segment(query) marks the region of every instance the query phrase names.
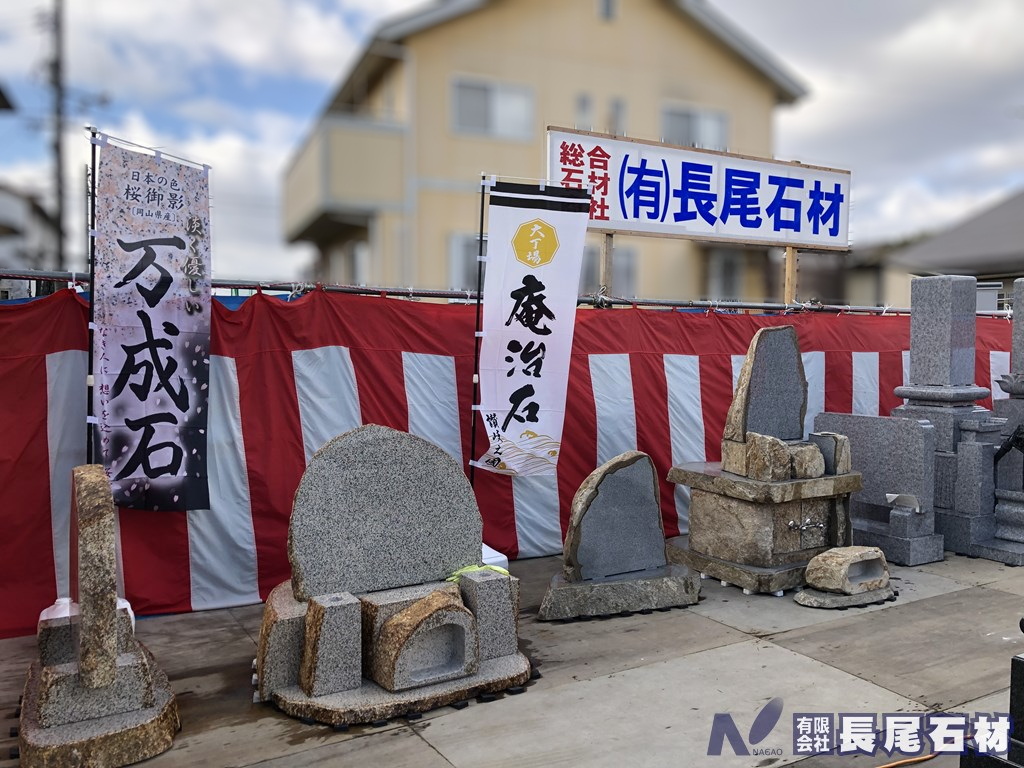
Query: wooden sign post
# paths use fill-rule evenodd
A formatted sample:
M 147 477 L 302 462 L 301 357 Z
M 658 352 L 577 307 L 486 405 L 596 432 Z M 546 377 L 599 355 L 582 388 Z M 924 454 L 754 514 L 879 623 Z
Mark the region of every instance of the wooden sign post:
M 797 280 L 797 253 L 796 248 L 787 245 L 785 255 L 785 268 L 784 301 L 787 305 L 796 302 Z

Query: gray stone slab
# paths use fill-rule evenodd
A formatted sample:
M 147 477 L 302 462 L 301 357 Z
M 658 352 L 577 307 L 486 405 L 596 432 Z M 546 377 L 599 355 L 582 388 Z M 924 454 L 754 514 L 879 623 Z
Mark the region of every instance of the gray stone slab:
M 972 404 L 944 407 L 908 403 L 894 408 L 890 414 L 894 417 L 928 421 L 935 429 L 935 450 L 955 453 L 961 440 L 960 425 L 966 420 L 988 418 L 989 412 Z
M 837 432 L 849 438 L 853 468 L 863 475 L 863 488 L 852 495 L 855 515 L 857 502 L 887 506 L 886 494 L 910 494 L 916 497 L 922 509 L 931 509 L 934 502 L 935 473 L 934 468 L 935 445 L 933 428 L 930 424 L 908 419 L 835 413 L 822 413 L 815 417 L 815 431 Z
M 1017 322 L 1018 312 L 1024 313 L 1024 278 L 1017 278 L 1013 284 L 1013 301 L 1014 319 L 1012 331 L 1011 372 L 1016 373 L 1024 373 L 1024 322 Z
M 647 454 L 629 450 L 599 467 L 586 478 L 573 498 L 570 519 L 564 543 L 565 573 L 569 580 L 601 578 L 613 575 L 647 570 L 665 565 L 665 536 L 661 516 L 659 482 L 653 463 Z
M 962 442 L 957 453 L 957 463 L 955 509 L 957 513 L 967 515 L 992 515 L 994 511 L 995 496 L 994 473 L 994 462 L 995 446 L 989 443 L 975 442 Z
M 555 574 L 539 610 L 538 619 L 544 621 L 594 616 L 606 616 L 620 613 L 692 605 L 698 601 L 700 589 L 699 574 L 681 565 L 672 564 L 646 573 L 597 581 L 593 580 L 574 582 L 566 580 L 562 574 Z
M 341 593 L 334 595 L 310 597 L 304 623 L 304 644 L 299 677 L 300 685 L 309 696 L 319 696 L 360 687 L 362 680 L 362 613 L 360 601 L 349 593 Z
M 885 554 L 887 561 L 895 564 L 912 566 L 943 560 L 943 537 L 939 534 L 906 538 L 894 536 L 889 532 L 888 526 L 865 520 L 853 520 L 853 544 L 861 546 L 878 546 Z
M 817 446 L 822 455 L 825 467 L 824 473 L 828 475 L 846 474 L 852 470 L 852 460 L 850 450 L 849 438 L 844 435 L 832 432 L 814 432 L 809 434 L 808 440 Z
M 916 511 L 902 507 L 896 507 L 889 511 L 889 534 L 899 538 L 911 538 L 932 535 L 937 532 L 936 525 L 936 514 L 935 510 L 923 511 Z
M 518 647 L 519 579 L 487 570 L 464 573 L 458 582 L 463 602 L 476 618 L 479 640 L 479 653 L 481 662 L 517 653 Z
M 42 727 L 47 728 L 145 709 L 153 705 L 155 696 L 147 657 L 140 651 L 116 656 L 114 680 L 110 684 L 100 687 L 85 686 L 77 664 L 71 663 L 41 668 L 40 675 L 38 721 Z
M 76 605 L 72 604 L 74 610 L 70 616 L 39 621 L 37 625 L 37 642 L 41 661 L 44 666 L 48 666 L 76 661 L 78 652 L 79 618 Z M 116 654 L 125 653 L 132 649 L 133 633 L 131 619 L 126 609 L 117 609 L 116 630 Z
M 473 492 L 461 467 L 441 448 L 411 434 L 376 425 L 363 426 L 331 440 L 312 456 L 296 491 L 289 528 L 288 547 L 294 593 L 300 599 L 348 591 L 354 594 L 441 580 L 459 568 L 479 563 L 482 523 Z
M 807 404 L 807 384 L 795 328 L 791 325 L 759 329 L 751 340 L 727 417 L 723 438 L 743 443 L 747 431 L 775 437 L 784 440 L 799 440 L 803 437 L 804 421 Z
M 945 550 L 965 555 L 975 555 L 973 548 L 974 543 L 994 538 L 996 530 L 996 521 L 994 516 L 977 516 L 963 515 L 951 510 L 937 510 L 935 520 L 935 531 L 943 536 Z
M 956 453 L 944 451 L 935 451 L 935 475 L 934 506 L 940 508 L 951 509 L 955 508 L 956 484 L 958 460 Z
M 974 384 L 976 312 L 977 301 L 976 278 L 968 276 L 947 275 L 932 277 L 915 278 L 911 284 L 911 327 L 910 384 L 948 387 Z
M 975 541 L 971 547 L 971 555 L 981 557 L 1017 567 L 1024 566 L 1024 543 L 1002 539 L 994 538 L 989 540 Z

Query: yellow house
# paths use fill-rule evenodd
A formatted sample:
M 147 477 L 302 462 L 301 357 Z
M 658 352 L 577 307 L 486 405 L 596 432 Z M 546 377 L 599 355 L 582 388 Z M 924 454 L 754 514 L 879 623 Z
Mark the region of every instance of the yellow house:
M 381 26 L 362 52 L 285 171 L 284 226 L 288 241 L 312 241 L 319 249 L 316 280 L 337 283 L 467 290 L 476 286 L 481 174 L 532 179 L 545 178 L 545 126 L 556 125 L 769 157 L 772 152 L 772 115 L 776 104 L 793 102 L 804 93 L 800 85 L 756 45 L 723 20 L 702 0 L 441 0 Z M 655 298 L 764 299 L 781 295 L 781 271 L 762 248 L 739 249 L 679 240 L 616 236 L 611 294 Z M 581 279 L 581 293 L 597 289 L 599 240 L 592 235 Z

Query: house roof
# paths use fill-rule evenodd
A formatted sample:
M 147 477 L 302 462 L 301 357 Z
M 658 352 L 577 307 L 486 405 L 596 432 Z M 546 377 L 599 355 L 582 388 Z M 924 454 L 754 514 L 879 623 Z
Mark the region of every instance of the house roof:
M 394 50 L 389 48 L 413 35 L 483 8 L 492 0 L 439 0 L 433 4 L 419 10 L 385 21 L 362 50 L 338 91 L 328 106 L 328 110 L 341 109 L 356 102 L 359 84 L 366 82 L 386 66 L 395 55 Z M 764 76 L 775 86 L 778 101 L 784 103 L 794 102 L 806 94 L 805 88 L 763 49 L 709 6 L 705 0 L 666 0 L 667 4 L 708 32 Z
M 1024 273 L 1024 241 L 1021 223 L 1024 219 L 1024 189 L 1004 201 L 953 228 L 918 242 L 892 255 L 890 263 L 910 270 L 946 274 L 990 275 Z

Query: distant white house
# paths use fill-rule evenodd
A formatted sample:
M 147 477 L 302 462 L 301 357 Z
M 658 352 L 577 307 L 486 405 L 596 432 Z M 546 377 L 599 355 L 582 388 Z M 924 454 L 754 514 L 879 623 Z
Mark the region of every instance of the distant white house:
M 58 240 L 56 222 L 35 198 L 6 186 L 0 185 L 0 270 L 56 270 L 57 264 Z M 0 280 L 0 300 L 31 296 L 30 282 L 22 280 Z

